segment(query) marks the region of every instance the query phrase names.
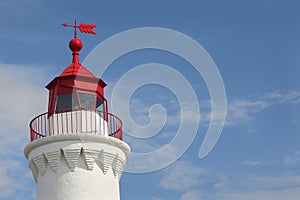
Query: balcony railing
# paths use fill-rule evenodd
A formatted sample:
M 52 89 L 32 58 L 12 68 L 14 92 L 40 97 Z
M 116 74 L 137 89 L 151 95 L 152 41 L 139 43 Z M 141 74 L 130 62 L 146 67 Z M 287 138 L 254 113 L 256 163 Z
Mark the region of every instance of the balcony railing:
M 44 113 L 34 118 L 30 123 L 30 137 L 31 141 L 41 138 L 55 135 L 70 134 L 79 134 L 86 133 L 91 134 L 104 135 L 116 138 L 122 140 L 122 121 L 117 117 L 112 114 L 101 111 L 76 110 L 74 111 L 65 112 L 54 114 L 49 117 L 48 113 Z

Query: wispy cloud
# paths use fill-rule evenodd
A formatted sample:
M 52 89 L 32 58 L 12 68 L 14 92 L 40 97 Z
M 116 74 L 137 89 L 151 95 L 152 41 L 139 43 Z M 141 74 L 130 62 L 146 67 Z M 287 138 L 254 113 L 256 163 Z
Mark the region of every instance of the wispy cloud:
M 300 103 L 300 91 L 291 91 L 275 90 L 273 91 L 255 95 L 241 99 L 235 99 L 228 101 L 225 125 L 228 126 L 233 126 L 253 121 L 256 114 L 272 106 L 287 104 L 296 104 Z M 211 117 L 211 103 L 208 99 L 203 101 L 199 101 L 199 104 L 181 104 L 181 108 L 176 101 L 161 109 L 154 109 L 152 114 L 158 119 L 156 124 L 154 123 L 151 124 L 157 133 L 158 128 L 162 128 L 165 126 L 173 126 L 180 123 L 196 123 L 200 118 L 200 125 L 206 126 L 210 123 Z M 143 98 L 137 98 L 130 100 L 135 104 L 129 110 L 137 123 L 143 124 L 147 124 L 151 122 L 149 114 L 149 106 Z M 198 113 L 194 106 L 199 106 L 202 113 Z M 135 127 L 128 127 L 128 130 L 137 130 Z M 163 124 L 157 122 L 164 122 Z M 126 124 L 129 126 L 130 123 Z M 153 96 L 154 100 L 155 96 Z
M 300 186 L 299 188 L 300 180 L 300 175 L 285 174 L 274 176 L 260 176 L 248 174 L 246 175 L 233 175 L 229 176 L 220 183 L 220 182 L 216 184 L 221 184 L 224 186 L 221 188 L 217 188 L 214 195 L 211 199 L 215 200 L 219 199 L 230 200 L 244 200 L 257 199 L 261 200 L 266 199 L 283 200 L 281 199 L 298 200 L 300 193 Z
M 161 93 L 157 92 L 158 98 L 166 100 L 159 106 L 155 104 L 156 108 L 151 110 L 151 105 L 148 101 L 148 97 L 142 97 L 131 99 L 130 101 L 134 106 L 130 107 L 129 111 L 133 117 L 134 123 L 124 123 L 125 129 L 130 134 L 139 135 L 148 139 L 142 140 L 128 137 L 127 141 L 133 146 L 133 151 L 144 152 L 149 152 L 157 149 L 170 142 L 171 139 L 175 137 L 178 127 L 180 123 L 187 124 L 189 123 L 196 124 L 200 117 L 200 126 L 206 126 L 210 123 L 211 115 L 211 104 L 209 100 L 199 102 L 201 112 L 201 116 L 195 108 L 196 104 L 182 104 L 162 95 Z M 256 114 L 272 106 L 287 104 L 296 104 L 300 103 L 300 91 L 287 91 L 275 90 L 273 91 L 255 95 L 242 99 L 236 99 L 229 101 L 227 108 L 226 126 L 234 126 L 247 123 L 255 120 Z M 242 164 L 255 166 L 263 164 L 261 160 L 247 160 Z M 287 157 L 285 162 L 291 164 L 295 162 L 295 158 Z M 151 100 L 156 99 L 155 95 L 151 96 Z M 127 116 L 124 112 L 121 116 Z M 139 124 L 143 127 L 137 128 Z M 126 117 L 121 119 L 126 121 Z M 187 129 L 185 132 L 189 132 Z
M 285 199 L 292 200 L 298 200 L 300 195 L 300 187 L 296 188 L 290 188 L 272 191 L 260 190 L 253 192 L 234 192 L 230 194 L 223 195 L 222 199 L 225 200 L 251 200 L 255 199 L 262 200 L 270 199 L 275 200 L 281 200 Z
M 147 90 L 141 95 L 135 95 L 131 98 L 127 99 L 126 91 L 129 90 L 130 84 L 126 85 L 118 85 L 119 89 L 118 93 L 113 98 L 111 107 L 113 107 L 113 112 L 123 120 L 125 136 L 127 142 L 131 145 L 133 152 L 143 153 L 144 152 L 152 152 L 162 147 L 170 142 L 174 138 L 178 131 L 179 124 L 185 124 L 185 127 L 189 128 L 194 126 L 198 126 L 199 114 L 195 108 L 198 108 L 197 102 L 193 104 L 185 100 L 185 102 L 178 102 L 171 93 L 167 93 L 159 87 L 154 89 L 150 87 L 146 87 Z M 178 150 L 183 148 L 181 148 L 180 144 L 169 149 L 172 151 L 163 151 L 167 153 L 160 154 L 161 158 L 170 155 L 173 157 Z M 197 131 L 191 129 L 183 131 L 189 133 L 191 135 Z M 162 160 L 157 159 L 158 163 Z M 108 98 L 110 95 L 108 90 L 108 92 Z
M 189 191 L 181 195 L 180 200 L 202 200 L 202 195 L 200 191 L 194 190 L 190 190 L 192 191 Z
M 0 116 L 1 128 L 5 130 L 13 128 L 24 128 L 24 123 L 28 123 L 28 121 L 33 115 L 46 110 L 47 102 L 47 92 L 41 86 L 44 80 L 40 69 L 27 66 L 14 65 L 0 64 L 0 72 L 1 76 L 0 83 L 0 87 L 2 94 L 0 101 L 0 108 L 2 112 Z
M 179 161 L 168 168 L 166 176 L 162 178 L 159 184 L 160 187 L 167 190 L 172 190 L 181 193 L 181 200 L 189 199 L 190 200 L 220 200 L 218 199 L 227 200 L 244 200 L 257 199 L 261 200 L 266 199 L 271 199 L 280 200 L 285 199 L 298 200 L 300 193 L 300 175 L 298 174 L 285 173 L 273 175 L 261 175 L 256 174 L 235 172 L 227 173 L 223 171 L 214 171 L 203 169 L 187 161 Z M 260 163 L 249 161 L 247 162 L 256 165 Z
M 268 92 L 263 95 L 261 95 L 261 99 L 270 101 L 270 103 L 274 105 L 275 104 L 293 103 L 300 103 L 300 91 L 287 90 L 287 91 L 280 90 L 276 90 L 274 91 Z
M 35 188 L 31 187 L 29 183 L 33 184 L 33 180 L 32 178 L 30 174 L 29 176 L 29 170 L 25 168 L 22 164 L 20 160 L 1 160 L 0 163 L 0 199 L 34 199 L 34 192 Z
M 162 200 L 162 198 L 158 197 L 154 196 L 156 197 L 152 197 L 151 200 Z
M 291 90 L 287 91 L 280 90 L 276 90 L 260 94 L 241 99 L 235 99 L 228 101 L 225 126 L 233 126 L 245 123 L 254 120 L 254 115 L 259 112 L 260 112 L 269 107 L 278 105 L 287 104 L 296 104 L 300 103 L 300 91 L 295 91 Z M 211 108 L 210 101 L 200 101 L 200 108 L 203 108 L 201 115 L 202 125 L 207 125 L 209 122 L 211 117 L 210 106 Z
M 30 118 L 31 119 L 36 115 L 46 111 L 46 105 L 47 99 L 46 92 L 41 87 L 41 85 L 43 78 L 41 71 L 38 67 L 34 67 L 17 65 L 0 64 L 0 72 L 1 76 L 0 83 L 0 90 L 2 93 L 0 100 L 0 109 L 2 113 L 0 116 L 0 184 L 0 199 L 33 199 L 33 196 L 29 196 L 27 195 L 33 193 L 34 188 L 30 187 L 33 182 L 30 172 L 26 165 L 24 165 L 25 161 L 23 150 L 24 145 L 29 142 L 29 131 L 28 126 Z
M 30 120 L 36 115 L 46 111 L 47 101 L 47 95 L 45 90 L 41 89 L 42 76 L 40 69 L 27 66 L 14 65 L 0 64 L 0 72 L 1 76 L 0 83 L 0 89 L 2 93 L 0 100 L 0 110 L 3 112 L 0 116 L 0 132 L 1 134 L 0 147 L 6 155 L 10 155 L 16 153 L 14 146 L 18 149 L 18 153 L 28 140 L 29 136 L 28 125 Z M 0 155 L 4 155 L 1 152 Z
M 283 159 L 283 164 L 286 166 L 294 166 L 300 163 L 300 151 L 297 151 L 289 155 L 286 155 Z
M 166 176 L 162 178 L 162 179 L 159 184 L 162 188 L 170 190 L 181 191 L 185 191 L 193 187 L 194 186 L 198 186 L 202 184 L 204 180 L 201 180 L 201 175 L 205 174 L 204 173 L 203 169 L 197 167 L 189 162 L 182 161 L 178 161 L 172 165 L 168 171 Z
M 253 159 L 249 159 L 245 160 L 242 164 L 244 165 L 253 166 L 255 167 L 264 165 L 266 162 L 262 159 L 257 160 Z
M 20 162 L 13 160 L 9 160 L 7 161 L 1 161 L 0 164 L 0 181 L 1 179 L 0 186 L 0 197 L 5 197 L 11 195 L 14 191 L 15 189 L 19 189 L 19 185 L 15 179 L 10 175 L 11 172 L 15 172 L 19 167 L 20 166 Z

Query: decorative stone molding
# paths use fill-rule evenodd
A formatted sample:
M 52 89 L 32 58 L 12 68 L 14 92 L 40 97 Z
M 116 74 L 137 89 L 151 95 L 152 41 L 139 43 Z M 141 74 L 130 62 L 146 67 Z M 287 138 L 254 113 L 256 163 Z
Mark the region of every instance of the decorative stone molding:
M 38 169 L 34 163 L 33 160 L 30 160 L 28 163 L 30 169 L 31 169 L 35 182 L 37 182 L 39 172 Z
M 33 163 L 37 168 L 38 170 L 38 173 L 44 174 L 45 173 L 46 161 L 44 155 L 40 155 L 38 156 L 37 156 L 33 158 L 32 157 Z
M 95 142 L 114 146 L 119 148 L 123 150 L 127 158 L 129 156 L 130 152 L 130 147 L 124 142 L 118 139 L 111 137 L 104 136 L 93 134 L 83 134 L 79 133 L 81 134 L 74 134 L 56 135 L 48 137 L 41 138 L 34 141 L 25 146 L 24 151 L 25 157 L 28 158 L 30 152 L 34 149 L 40 146 L 47 144 L 61 142 L 69 141 L 88 142 L 92 141 Z
M 99 158 L 101 153 L 102 154 L 103 154 L 103 150 L 99 151 L 98 150 L 88 149 L 82 148 L 83 152 L 82 153 L 85 158 L 85 160 L 87 165 L 87 169 L 89 170 L 93 170 L 94 166 L 96 162 L 97 159 L 99 164 L 100 162 Z M 100 166 L 102 167 L 99 166 L 100 169 L 103 169 L 103 165 Z M 101 159 L 101 162 L 103 162 L 103 159 Z
M 77 162 L 78 164 L 79 157 L 81 153 L 81 148 L 76 148 L 78 149 L 62 149 L 63 153 L 64 156 L 66 160 L 70 170 L 73 171 L 75 170 L 75 167 L 77 167 Z
M 55 171 L 59 169 L 61 154 L 61 150 L 56 150 L 58 151 L 44 153 L 44 155 L 46 159 L 47 160 L 49 165 L 53 171 Z
M 50 168 L 55 172 L 58 170 L 61 164 L 61 160 L 63 157 L 66 161 L 70 171 L 75 171 L 78 166 L 78 161 L 81 156 L 86 163 L 85 170 L 93 170 L 96 165 L 102 170 L 103 174 L 107 174 L 108 170 L 112 169 L 115 177 L 119 181 L 120 179 L 126 164 L 126 161 L 117 154 L 113 154 L 105 151 L 103 149 L 99 150 L 92 149 L 81 147 L 82 148 L 62 149 L 51 152 L 41 152 L 41 154 L 31 158 L 28 163 L 29 167 L 31 170 L 35 181 L 38 182 L 38 175 L 46 173 L 44 172 Z

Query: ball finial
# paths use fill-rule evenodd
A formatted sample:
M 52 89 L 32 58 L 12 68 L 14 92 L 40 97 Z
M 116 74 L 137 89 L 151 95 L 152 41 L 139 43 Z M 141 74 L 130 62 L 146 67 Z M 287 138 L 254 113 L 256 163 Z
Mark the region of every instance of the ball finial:
M 71 51 L 76 52 L 80 51 L 82 47 L 82 42 L 77 38 L 73 38 L 69 43 L 69 47 Z

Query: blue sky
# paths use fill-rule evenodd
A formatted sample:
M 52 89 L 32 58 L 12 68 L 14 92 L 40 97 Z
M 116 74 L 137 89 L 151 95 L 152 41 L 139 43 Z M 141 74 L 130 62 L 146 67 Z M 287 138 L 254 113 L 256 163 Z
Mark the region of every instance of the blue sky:
M 84 46 L 80 55 L 82 61 L 99 43 L 116 34 L 133 28 L 152 27 L 161 27 L 175 30 L 189 36 L 203 46 L 217 65 L 224 82 L 227 98 L 227 116 L 221 137 L 211 153 L 203 159 L 198 159 L 198 153 L 208 127 L 210 115 L 209 94 L 203 79 L 189 63 L 175 55 L 163 51 L 150 49 L 132 52 L 121 57 L 114 62 L 102 77 L 109 85 L 106 89 L 107 94 L 112 94 L 112 87 L 128 70 L 145 63 L 161 63 L 172 67 L 186 77 L 196 94 L 201 112 L 201 120 L 195 139 L 183 156 L 171 165 L 158 171 L 138 174 L 124 173 L 121 182 L 121 200 L 166 200 L 170 199 L 187 200 L 234 200 L 265 199 L 280 200 L 284 199 L 295 200 L 300 197 L 300 134 L 300 86 L 299 82 L 300 70 L 300 36 L 299 15 L 300 4 L 296 1 L 277 1 L 273 0 L 247 1 L 137 1 L 63 1 L 44 1 L 30 0 L 22 2 L 14 0 L 0 2 L 0 43 L 0 84 L 2 95 L 0 106 L 1 113 L 0 118 L 0 199 L 6 200 L 25 199 L 34 199 L 35 191 L 35 184 L 23 153 L 23 146 L 30 141 L 28 123 L 35 116 L 47 110 L 47 91 L 43 87 L 71 63 L 71 54 L 67 46 L 73 32 L 60 26 L 63 22 L 72 23 L 75 17 L 80 22 L 93 23 L 97 24 L 97 36 L 79 34 Z M 148 109 L 155 104 L 159 104 L 158 113 L 154 111 L 154 117 L 160 117 L 162 105 L 167 116 L 165 126 L 157 135 L 148 139 L 137 139 L 125 135 L 125 140 L 130 144 L 133 152 L 145 152 L 152 151 L 168 143 L 176 134 L 180 121 L 180 111 L 178 99 L 168 88 L 149 84 L 138 89 L 130 99 L 129 108 L 132 117 L 137 124 L 145 125 L 149 123 Z

